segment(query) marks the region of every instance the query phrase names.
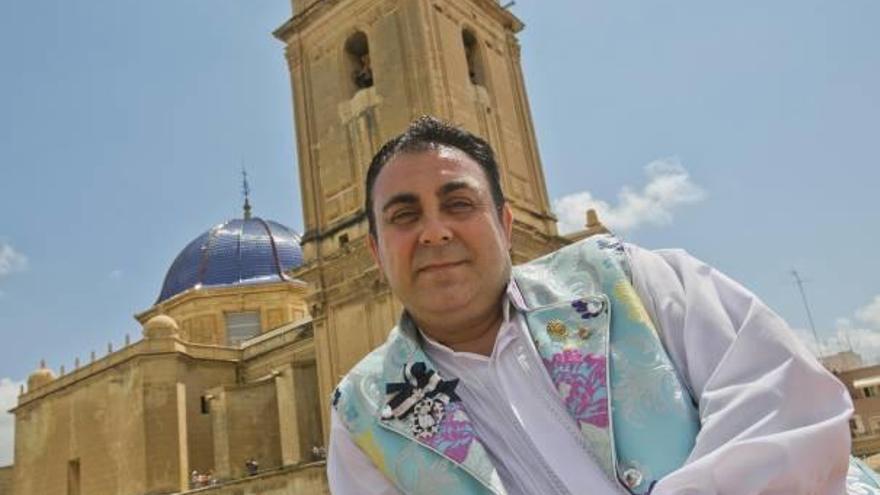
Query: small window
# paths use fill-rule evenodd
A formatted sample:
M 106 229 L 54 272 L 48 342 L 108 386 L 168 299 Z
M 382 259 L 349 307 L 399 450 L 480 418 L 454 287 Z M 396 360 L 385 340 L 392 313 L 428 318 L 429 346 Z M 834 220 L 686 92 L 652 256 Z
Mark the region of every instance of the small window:
M 462 31 L 462 38 L 467 65 L 468 75 L 471 83 L 477 85 L 484 85 L 484 73 L 482 59 L 479 48 L 479 44 L 477 38 L 471 30 L 466 29 Z
M 204 414 L 210 414 L 210 404 L 209 400 L 206 396 L 202 396 L 200 397 L 201 413 Z
M 877 391 L 876 386 L 869 386 L 871 387 L 867 387 L 863 388 L 864 397 L 867 398 L 874 397 L 877 395 Z
M 873 416 L 869 418 L 869 426 L 871 434 L 876 435 L 880 435 L 880 416 Z
M 226 313 L 227 345 L 234 346 L 240 345 L 244 341 L 256 336 L 261 333 L 260 317 L 259 312 Z
M 352 95 L 361 89 L 369 88 L 373 86 L 373 73 L 370 56 L 369 45 L 366 35 L 363 32 L 359 31 L 349 37 L 345 44 L 345 54 L 353 88 Z
M 853 436 L 859 436 L 865 434 L 865 429 L 860 416 L 858 415 L 853 415 L 849 421 L 850 427 L 851 432 Z
M 349 242 L 349 237 L 347 233 L 343 234 L 342 234 L 338 237 L 338 241 L 339 247 L 345 247 Z

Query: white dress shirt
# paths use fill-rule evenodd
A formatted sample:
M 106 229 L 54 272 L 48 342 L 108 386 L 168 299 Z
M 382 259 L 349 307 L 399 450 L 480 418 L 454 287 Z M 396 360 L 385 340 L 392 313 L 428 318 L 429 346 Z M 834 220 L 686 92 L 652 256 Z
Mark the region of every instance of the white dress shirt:
M 627 244 L 635 288 L 660 333 L 671 359 L 694 397 L 698 398 L 701 428 L 692 452 L 683 466 L 657 483 L 652 495 L 843 494 L 850 444 L 848 421 L 852 408 L 846 389 L 823 368 L 796 339 L 785 323 L 744 287 L 681 250 L 649 251 Z M 620 494 L 623 490 L 605 476 L 579 442 L 579 429 L 566 410 L 529 337 L 517 294 L 511 289 L 504 301 L 504 318 L 491 356 L 457 352 L 426 338 L 425 350 L 442 377 L 461 379 L 456 390 L 509 495 L 566 494 Z M 332 417 L 328 470 L 331 491 L 336 495 L 400 494 L 356 445 L 334 411 Z

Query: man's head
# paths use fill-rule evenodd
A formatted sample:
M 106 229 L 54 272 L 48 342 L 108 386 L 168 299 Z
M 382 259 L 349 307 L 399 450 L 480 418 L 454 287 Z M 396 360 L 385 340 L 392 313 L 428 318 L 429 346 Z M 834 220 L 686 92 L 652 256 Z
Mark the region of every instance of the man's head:
M 500 215 L 502 208 L 506 201 L 501 188 L 499 171 L 492 148 L 485 140 L 459 127 L 454 126 L 431 116 L 422 116 L 411 123 L 405 132 L 391 139 L 382 146 L 372 159 L 366 177 L 365 211 L 368 219 L 370 232 L 375 238 L 376 232 L 376 219 L 373 208 L 374 196 L 374 185 L 379 174 L 386 164 L 397 154 L 424 152 L 442 146 L 459 149 L 468 155 L 482 168 L 487 180 L 495 207 Z
M 396 295 L 418 323 L 431 325 L 435 322 L 470 324 L 498 310 L 498 302 L 510 276 L 510 243 L 512 215 L 504 199 L 499 182 L 499 174 L 492 150 L 485 141 L 465 131 L 430 117 L 423 117 L 414 122 L 407 131 L 385 144 L 372 161 L 367 176 L 366 210 L 370 223 L 370 249 Z

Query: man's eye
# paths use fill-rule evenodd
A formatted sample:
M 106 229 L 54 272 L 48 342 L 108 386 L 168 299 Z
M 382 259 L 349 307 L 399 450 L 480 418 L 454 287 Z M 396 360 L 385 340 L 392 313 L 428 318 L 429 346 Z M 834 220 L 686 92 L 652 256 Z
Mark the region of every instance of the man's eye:
M 413 221 L 417 218 L 418 214 L 415 210 L 401 210 L 393 213 L 389 218 L 390 222 L 394 224 L 403 224 L 408 223 Z
M 445 208 L 449 211 L 453 213 L 460 213 L 469 212 L 473 210 L 475 206 L 473 202 L 466 200 L 453 200 L 445 203 Z

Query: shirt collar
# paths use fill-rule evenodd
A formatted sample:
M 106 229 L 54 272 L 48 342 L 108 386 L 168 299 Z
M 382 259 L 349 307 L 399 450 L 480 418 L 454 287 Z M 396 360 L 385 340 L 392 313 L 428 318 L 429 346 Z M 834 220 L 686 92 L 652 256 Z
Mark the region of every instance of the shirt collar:
M 522 296 L 512 277 L 503 295 L 500 303 L 502 306 L 502 322 L 498 332 L 493 350 L 493 354 L 498 345 L 500 339 L 504 333 L 506 333 L 510 325 L 512 316 L 511 310 L 518 311 L 525 311 L 525 305 Z M 432 339 L 416 326 L 419 336 L 427 349 L 431 351 L 454 356 L 458 355 L 477 356 L 481 358 L 485 358 L 485 356 L 464 352 L 456 352 L 447 346 Z

